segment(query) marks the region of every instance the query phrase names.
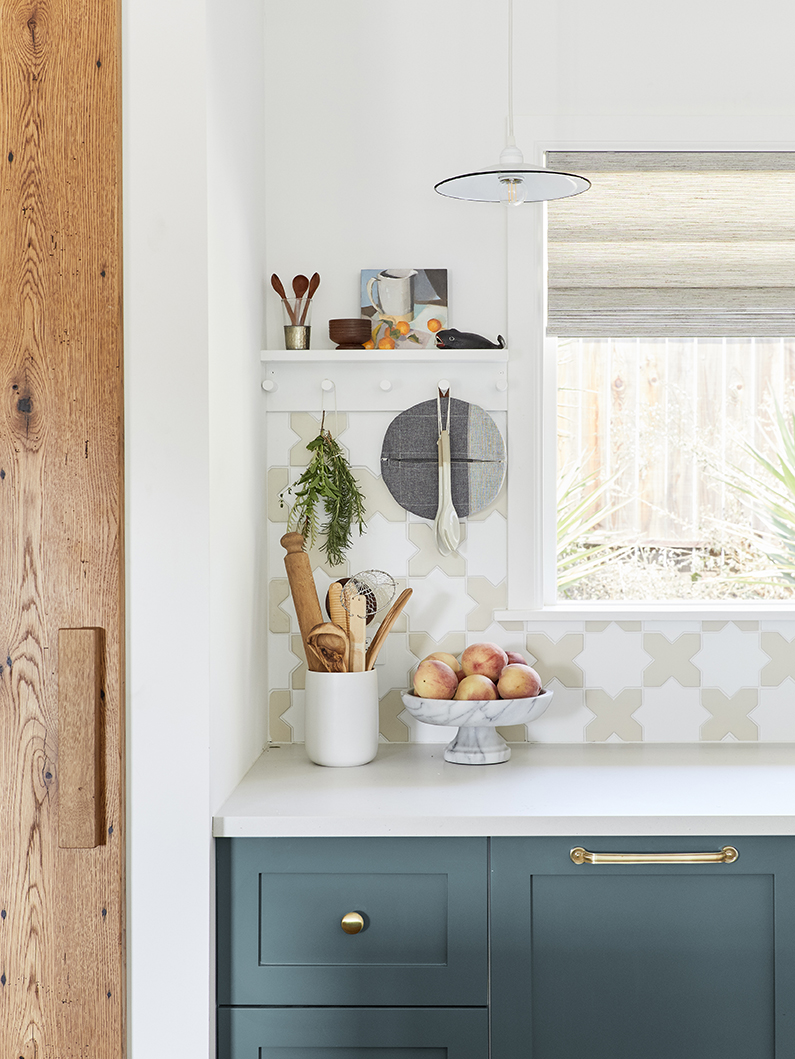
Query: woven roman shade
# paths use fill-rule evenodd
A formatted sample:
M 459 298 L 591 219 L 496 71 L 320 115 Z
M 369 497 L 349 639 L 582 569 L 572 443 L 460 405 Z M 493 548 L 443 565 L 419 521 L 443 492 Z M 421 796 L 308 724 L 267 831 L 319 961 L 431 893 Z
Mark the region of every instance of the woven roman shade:
M 548 168 L 585 175 L 593 184 L 587 194 L 548 203 L 548 334 L 564 336 L 795 336 L 795 153 L 745 152 L 547 152 Z

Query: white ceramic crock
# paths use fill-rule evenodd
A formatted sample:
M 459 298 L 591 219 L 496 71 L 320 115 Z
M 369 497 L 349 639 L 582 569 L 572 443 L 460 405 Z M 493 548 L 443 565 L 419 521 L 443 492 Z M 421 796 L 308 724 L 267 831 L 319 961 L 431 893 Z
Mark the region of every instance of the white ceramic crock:
M 360 673 L 307 672 L 305 688 L 305 749 L 310 760 L 319 765 L 335 767 L 346 767 L 362 765 L 374 759 L 377 753 L 379 730 L 378 674 L 374 669 Z

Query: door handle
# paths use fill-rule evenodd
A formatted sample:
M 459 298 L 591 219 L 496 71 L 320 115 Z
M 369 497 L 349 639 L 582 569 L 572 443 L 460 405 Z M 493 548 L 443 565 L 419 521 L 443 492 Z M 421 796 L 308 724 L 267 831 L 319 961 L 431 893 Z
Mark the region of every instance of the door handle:
M 575 847 L 570 852 L 570 858 L 576 864 L 698 864 L 720 863 L 729 864 L 735 862 L 739 856 L 738 850 L 732 846 L 724 846 L 721 850 L 712 852 L 674 853 L 625 853 L 591 852 L 581 847 Z

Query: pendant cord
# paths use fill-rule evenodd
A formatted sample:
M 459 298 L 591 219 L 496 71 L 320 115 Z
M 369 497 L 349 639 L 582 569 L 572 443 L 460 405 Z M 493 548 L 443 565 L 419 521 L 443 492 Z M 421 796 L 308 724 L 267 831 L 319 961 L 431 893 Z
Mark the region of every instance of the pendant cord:
M 515 145 L 513 113 L 513 0 L 508 0 L 508 141 L 509 145 Z

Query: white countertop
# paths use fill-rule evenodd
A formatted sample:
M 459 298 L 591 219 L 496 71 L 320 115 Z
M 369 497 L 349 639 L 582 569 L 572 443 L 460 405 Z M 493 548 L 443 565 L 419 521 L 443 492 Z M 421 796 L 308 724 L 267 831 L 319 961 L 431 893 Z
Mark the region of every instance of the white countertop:
M 212 820 L 215 837 L 294 836 L 519 836 L 795 834 L 795 744 L 720 744 L 514 744 L 510 762 L 475 767 L 444 762 L 444 744 L 380 744 L 376 760 L 356 768 L 326 768 L 310 763 L 301 744 L 274 746 L 267 748 Z

